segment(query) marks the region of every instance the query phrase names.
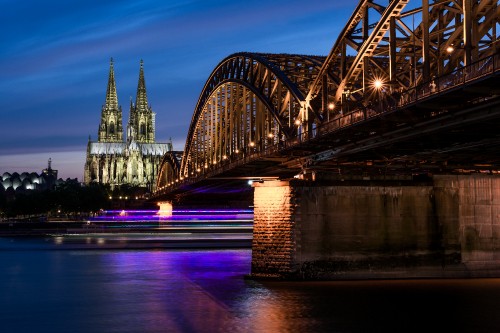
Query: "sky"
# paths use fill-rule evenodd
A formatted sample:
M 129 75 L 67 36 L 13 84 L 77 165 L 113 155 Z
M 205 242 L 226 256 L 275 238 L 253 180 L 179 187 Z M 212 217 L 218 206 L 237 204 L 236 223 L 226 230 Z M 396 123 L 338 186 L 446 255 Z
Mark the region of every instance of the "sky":
M 82 1 L 50 0 L 0 0 L 1 47 L 0 52 L 0 175 L 6 172 L 41 172 L 50 159 L 60 178 L 77 178 L 82 181 L 88 139 L 96 140 L 101 108 L 104 103 L 108 79 L 110 58 L 113 58 L 118 99 L 123 111 L 124 129 L 127 121 L 130 98 L 135 99 L 141 58 L 143 61 L 148 100 L 156 116 L 156 142 L 172 142 L 175 150 L 182 151 L 193 112 L 200 93 L 212 70 L 226 57 L 237 52 L 252 52 L 327 55 L 357 4 L 356 0 L 339 1 L 311 0 L 241 0 L 182 0 L 176 1 L 154 0 L 86 0 Z

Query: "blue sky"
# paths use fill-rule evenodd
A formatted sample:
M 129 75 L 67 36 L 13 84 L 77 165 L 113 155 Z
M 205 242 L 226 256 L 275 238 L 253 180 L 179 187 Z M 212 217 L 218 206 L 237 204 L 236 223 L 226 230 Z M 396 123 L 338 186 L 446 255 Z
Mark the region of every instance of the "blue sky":
M 264 1 L 260 0 L 237 1 L 191 0 L 169 1 L 158 0 L 124 1 L 0 0 L 2 7 L 0 18 L 2 32 L 0 54 L 0 126 L 0 172 L 41 172 L 51 157 L 53 168 L 58 169 L 60 177 L 82 179 L 88 136 L 96 139 L 101 107 L 105 100 L 110 58 L 114 59 L 115 75 L 119 102 L 124 111 L 123 120 L 126 127 L 130 97 L 135 99 L 140 59 L 144 60 L 145 77 L 149 102 L 156 114 L 156 141 L 167 142 L 171 137 L 175 150 L 183 150 L 187 132 L 195 104 L 206 80 L 216 65 L 228 55 L 239 51 L 327 55 L 356 5 L 357 0 L 343 1 L 311 0 L 307 1 L 285 0 Z

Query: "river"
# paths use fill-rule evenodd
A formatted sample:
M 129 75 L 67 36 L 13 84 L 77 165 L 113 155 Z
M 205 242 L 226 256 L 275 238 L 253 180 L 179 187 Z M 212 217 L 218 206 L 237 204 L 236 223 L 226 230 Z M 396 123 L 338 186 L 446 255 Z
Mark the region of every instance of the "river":
M 403 280 L 304 282 L 256 281 L 246 278 L 250 272 L 251 250 L 247 248 L 231 249 L 159 249 L 73 248 L 52 237 L 0 237 L 0 332 L 211 332 L 482 332 L 500 332 L 500 279 L 440 280 Z

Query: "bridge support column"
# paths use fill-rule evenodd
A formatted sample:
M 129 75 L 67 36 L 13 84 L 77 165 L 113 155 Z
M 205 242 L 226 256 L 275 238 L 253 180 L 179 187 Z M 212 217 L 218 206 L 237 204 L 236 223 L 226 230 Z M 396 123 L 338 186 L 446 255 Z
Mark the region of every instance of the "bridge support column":
M 252 276 L 258 278 L 266 277 L 292 279 L 410 278 L 425 277 L 500 277 L 500 177 L 488 175 L 465 175 L 461 176 L 435 176 L 430 182 L 357 180 L 311 182 L 296 180 L 258 183 L 254 185 L 254 233 L 252 251 Z

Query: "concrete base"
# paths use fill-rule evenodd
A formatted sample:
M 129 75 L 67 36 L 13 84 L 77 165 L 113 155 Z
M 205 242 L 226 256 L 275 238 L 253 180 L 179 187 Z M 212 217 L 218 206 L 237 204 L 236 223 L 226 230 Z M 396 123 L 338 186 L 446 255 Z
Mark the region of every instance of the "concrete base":
M 252 277 L 316 280 L 346 279 L 450 277 L 500 277 L 500 177 L 485 175 L 464 176 L 435 176 L 431 183 L 419 184 L 411 181 L 391 182 L 368 182 L 364 184 L 345 182 L 333 185 L 320 185 L 322 181 L 310 182 L 296 180 L 256 184 L 254 195 L 254 231 L 252 249 Z

